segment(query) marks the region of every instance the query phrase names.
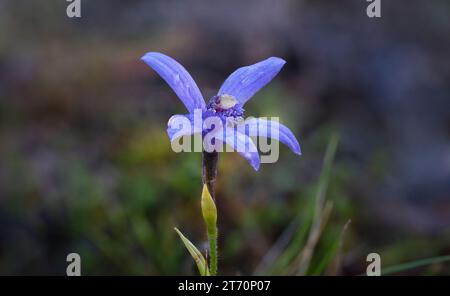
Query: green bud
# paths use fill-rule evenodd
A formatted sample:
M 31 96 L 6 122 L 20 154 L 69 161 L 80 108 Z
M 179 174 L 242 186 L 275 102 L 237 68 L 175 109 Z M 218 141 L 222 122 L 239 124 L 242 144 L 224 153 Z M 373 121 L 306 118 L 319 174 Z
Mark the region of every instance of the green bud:
M 201 200 L 201 205 L 203 217 L 207 227 L 209 233 L 216 231 L 217 215 L 217 211 L 215 203 L 206 185 L 204 185 Z

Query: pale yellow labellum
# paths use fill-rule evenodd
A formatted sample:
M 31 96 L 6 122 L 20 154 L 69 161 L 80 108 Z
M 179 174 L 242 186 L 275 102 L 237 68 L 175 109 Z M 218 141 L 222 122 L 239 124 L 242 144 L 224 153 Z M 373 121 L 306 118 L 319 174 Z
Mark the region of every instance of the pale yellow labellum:
M 219 107 L 226 110 L 231 108 L 235 106 L 238 102 L 236 98 L 232 96 L 227 94 L 222 94 L 224 95 L 221 95 L 220 94 L 218 107 Z

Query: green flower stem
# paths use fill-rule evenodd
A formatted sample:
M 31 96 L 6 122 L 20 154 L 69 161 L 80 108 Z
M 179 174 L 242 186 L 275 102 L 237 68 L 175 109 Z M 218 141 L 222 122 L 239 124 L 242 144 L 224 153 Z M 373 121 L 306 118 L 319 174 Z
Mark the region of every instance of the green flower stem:
M 217 265 L 218 260 L 217 251 L 217 242 L 218 232 L 217 227 L 213 227 L 213 229 L 208 229 L 208 236 L 210 252 L 210 273 L 213 277 L 217 275 Z

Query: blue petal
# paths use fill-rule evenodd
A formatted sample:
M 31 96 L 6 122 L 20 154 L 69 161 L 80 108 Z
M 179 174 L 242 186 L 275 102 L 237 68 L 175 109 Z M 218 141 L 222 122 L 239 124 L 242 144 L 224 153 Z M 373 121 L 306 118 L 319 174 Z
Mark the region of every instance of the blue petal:
M 246 130 L 246 135 L 253 137 L 259 136 L 260 137 L 267 137 L 275 139 L 283 143 L 289 147 L 295 154 L 301 155 L 301 151 L 300 146 L 295 136 L 291 131 L 291 130 L 282 124 L 276 121 L 259 118 L 252 118 L 245 121 L 242 125 L 248 126 L 248 130 Z
M 187 115 L 174 115 L 169 119 L 167 129 L 167 133 L 171 142 L 178 138 L 185 136 L 189 136 L 195 133 L 201 132 L 201 126 L 195 126 L 193 121 L 193 117 L 192 113 Z
M 252 139 L 244 134 L 237 131 L 231 128 L 225 128 L 224 133 L 219 132 L 216 136 L 216 140 L 217 139 L 228 144 L 237 152 L 247 160 L 254 170 L 258 171 L 260 165 L 260 161 L 259 154 L 257 148 Z
M 184 67 L 172 58 L 161 53 L 153 52 L 148 52 L 141 59 L 160 75 L 170 86 L 192 114 L 194 109 L 199 108 L 203 109 L 205 105 L 203 97 L 198 87 L 193 79 Z
M 286 62 L 283 59 L 275 57 L 271 57 L 267 59 L 255 64 L 237 69 L 237 70 L 230 75 L 225 81 L 218 92 L 219 95 L 226 94 L 234 96 L 242 106 L 257 92 L 273 79 L 279 72 Z

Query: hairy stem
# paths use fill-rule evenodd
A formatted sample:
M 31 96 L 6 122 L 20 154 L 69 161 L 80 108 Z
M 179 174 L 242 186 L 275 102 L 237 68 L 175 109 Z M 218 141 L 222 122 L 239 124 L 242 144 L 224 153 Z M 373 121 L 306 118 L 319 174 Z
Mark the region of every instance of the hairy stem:
M 213 276 L 217 275 L 217 261 L 218 263 L 217 256 L 217 235 L 218 237 L 217 231 L 217 227 L 214 227 L 214 229 L 208 230 L 208 237 L 210 252 L 210 274 Z

